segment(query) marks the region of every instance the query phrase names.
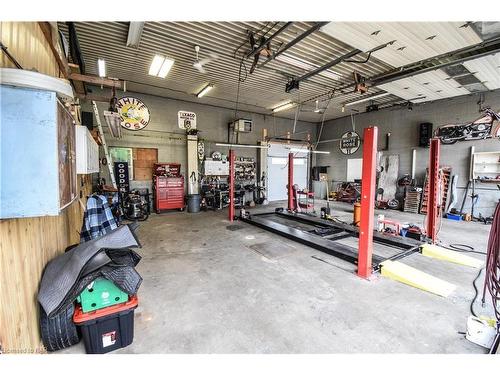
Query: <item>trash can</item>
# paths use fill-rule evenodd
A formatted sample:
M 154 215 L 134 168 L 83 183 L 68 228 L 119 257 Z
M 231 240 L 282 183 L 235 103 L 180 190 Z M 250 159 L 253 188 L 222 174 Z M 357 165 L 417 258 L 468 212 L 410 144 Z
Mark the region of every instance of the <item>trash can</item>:
M 133 342 L 134 330 L 134 311 L 138 304 L 138 300 L 137 295 L 130 297 L 129 301 L 125 303 L 104 308 L 87 313 L 83 313 L 81 306 L 76 307 L 73 317 L 73 321 L 81 330 L 82 335 L 87 354 L 103 354 L 129 345 Z
M 187 201 L 188 211 L 190 213 L 196 213 L 200 211 L 200 207 L 201 197 L 199 194 L 189 194 L 188 197 Z

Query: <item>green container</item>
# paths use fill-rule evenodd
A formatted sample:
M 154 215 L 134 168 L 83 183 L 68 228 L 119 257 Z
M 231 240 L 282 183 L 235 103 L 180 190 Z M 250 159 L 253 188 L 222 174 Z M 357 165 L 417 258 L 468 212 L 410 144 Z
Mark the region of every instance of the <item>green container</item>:
M 112 282 L 104 278 L 98 278 L 87 286 L 78 297 L 76 301 L 81 304 L 83 313 L 85 313 L 100 309 L 114 305 L 127 302 L 129 296 L 120 289 Z

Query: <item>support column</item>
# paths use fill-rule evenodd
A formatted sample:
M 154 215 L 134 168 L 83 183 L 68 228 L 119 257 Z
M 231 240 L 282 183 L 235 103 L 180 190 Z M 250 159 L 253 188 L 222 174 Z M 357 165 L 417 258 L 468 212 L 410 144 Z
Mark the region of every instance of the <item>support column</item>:
M 229 201 L 230 199 L 229 206 L 229 220 L 231 223 L 234 219 L 235 213 L 234 194 L 235 196 L 235 154 L 233 149 L 229 150 Z
M 376 162 L 378 131 L 378 127 L 374 127 L 364 128 L 363 141 L 362 184 L 361 199 L 361 207 L 359 231 L 358 258 L 358 268 L 357 273 L 359 277 L 365 278 L 369 278 L 372 273 L 373 230 L 374 226 L 374 210 L 376 183 Z
M 430 238 L 432 243 L 435 243 L 437 239 L 437 226 L 440 202 L 439 201 L 439 170 L 440 148 L 440 140 L 437 138 L 432 138 L 430 141 L 429 164 L 428 169 L 428 174 L 429 182 L 427 220 L 427 227 L 426 229 L 427 237 Z
M 288 158 L 288 182 L 287 186 L 288 198 L 288 208 L 289 212 L 294 210 L 293 197 L 293 169 L 294 155 L 293 153 L 289 153 Z

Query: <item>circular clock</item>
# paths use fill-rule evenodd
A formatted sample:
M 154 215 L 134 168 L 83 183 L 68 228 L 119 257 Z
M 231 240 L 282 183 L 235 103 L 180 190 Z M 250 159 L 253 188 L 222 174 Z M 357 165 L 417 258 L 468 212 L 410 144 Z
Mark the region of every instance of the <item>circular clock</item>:
M 132 97 L 123 97 L 118 100 L 117 107 L 118 112 L 121 117 L 121 126 L 126 129 L 135 131 L 140 130 L 146 127 L 150 120 L 150 112 L 147 106 L 140 100 L 136 98 Z

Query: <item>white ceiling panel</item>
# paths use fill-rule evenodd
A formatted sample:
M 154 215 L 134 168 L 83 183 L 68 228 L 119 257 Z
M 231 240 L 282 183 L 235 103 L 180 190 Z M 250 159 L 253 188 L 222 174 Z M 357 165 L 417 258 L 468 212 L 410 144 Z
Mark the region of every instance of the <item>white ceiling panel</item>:
M 463 65 L 479 79 L 488 89 L 492 90 L 500 88 L 500 53 L 496 53 L 498 54 L 483 57 L 469 61 L 463 63 Z
M 436 70 L 401 79 L 377 86 L 377 87 L 402 98 L 416 103 L 437 100 L 457 96 L 469 94 L 470 92 L 464 88 L 460 87 L 459 83 L 449 77 L 447 74 L 440 70 Z
M 365 52 L 383 44 L 395 40 L 394 44 L 373 53 L 375 57 L 395 67 L 399 67 L 479 43 L 482 41 L 471 27 L 461 27 L 466 22 L 342 22 L 331 22 L 321 28 L 321 31 L 339 40 Z

